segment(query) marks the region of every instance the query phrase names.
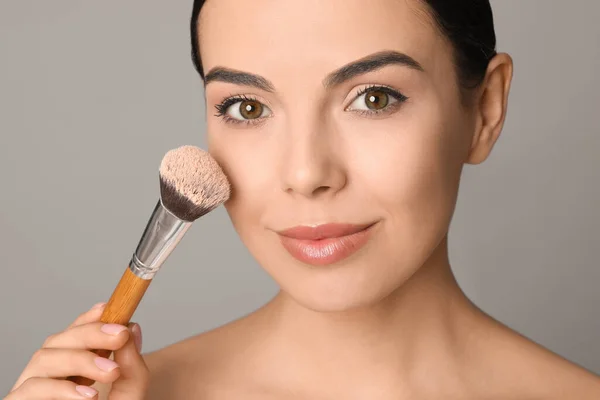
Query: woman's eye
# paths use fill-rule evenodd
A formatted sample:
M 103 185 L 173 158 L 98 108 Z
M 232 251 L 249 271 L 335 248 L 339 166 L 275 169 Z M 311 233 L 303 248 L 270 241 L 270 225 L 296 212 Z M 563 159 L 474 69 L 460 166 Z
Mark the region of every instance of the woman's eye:
M 253 100 L 245 100 L 236 102 L 228 107 L 225 112 L 228 116 L 234 119 L 239 120 L 251 120 L 269 116 L 271 112 L 268 107 L 257 101 Z
M 376 88 L 367 90 L 356 98 L 348 108 L 350 110 L 373 112 L 382 111 L 397 103 L 406 99 L 407 98 L 399 93 L 391 93 L 393 89 Z

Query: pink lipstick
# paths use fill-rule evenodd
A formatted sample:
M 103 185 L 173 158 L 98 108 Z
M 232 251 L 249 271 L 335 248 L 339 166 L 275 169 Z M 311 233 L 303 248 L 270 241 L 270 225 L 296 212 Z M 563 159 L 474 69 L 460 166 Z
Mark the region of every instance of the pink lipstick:
M 376 224 L 373 223 L 364 225 L 340 224 L 326 224 L 312 227 L 310 226 L 300 226 L 278 232 L 282 245 L 292 256 L 300 261 L 311 265 L 320 266 L 332 264 L 342 260 L 348 257 L 356 252 L 366 244 L 372 231 L 372 227 Z

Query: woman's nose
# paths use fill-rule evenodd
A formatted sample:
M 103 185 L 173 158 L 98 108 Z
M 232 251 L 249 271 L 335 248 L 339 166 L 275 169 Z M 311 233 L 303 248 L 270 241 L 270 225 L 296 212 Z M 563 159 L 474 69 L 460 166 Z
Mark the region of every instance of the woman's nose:
M 310 197 L 333 195 L 345 187 L 347 180 L 346 171 L 344 167 L 342 155 L 336 151 L 335 138 L 322 134 L 297 134 L 288 136 L 286 143 L 286 149 L 283 153 L 282 167 L 282 180 L 283 188 L 288 194 Z

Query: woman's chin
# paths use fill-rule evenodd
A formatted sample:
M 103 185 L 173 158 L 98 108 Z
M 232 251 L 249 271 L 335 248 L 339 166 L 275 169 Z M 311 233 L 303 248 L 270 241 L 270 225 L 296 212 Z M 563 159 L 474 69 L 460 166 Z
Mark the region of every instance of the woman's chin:
M 327 313 L 339 313 L 352 311 L 373 306 L 379 303 L 402 285 L 404 280 L 400 278 L 396 280 L 384 279 L 383 275 L 379 280 L 372 276 L 367 280 L 341 274 L 337 276 L 319 277 L 303 280 L 291 280 L 287 282 L 281 282 L 282 296 L 305 308 L 316 312 Z
M 287 292 L 287 296 L 292 298 L 297 304 L 311 311 L 322 313 L 345 313 L 371 307 L 380 302 L 385 296 L 380 295 L 362 296 L 355 293 L 345 293 L 334 296 L 330 295 L 326 296 L 303 292 L 294 295 Z

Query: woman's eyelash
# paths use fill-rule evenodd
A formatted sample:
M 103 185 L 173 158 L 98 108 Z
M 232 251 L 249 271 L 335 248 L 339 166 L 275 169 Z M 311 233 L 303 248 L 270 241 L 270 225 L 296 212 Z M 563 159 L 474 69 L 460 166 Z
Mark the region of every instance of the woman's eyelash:
M 394 97 L 397 101 L 402 102 L 407 100 L 409 98 L 404 95 L 396 90 L 386 86 L 382 86 L 372 85 L 373 86 L 366 87 L 360 90 L 355 97 L 356 99 L 362 95 L 372 91 L 378 91 Z
M 227 116 L 226 113 L 229 107 L 239 102 L 246 101 L 254 101 L 258 102 L 258 100 L 249 96 L 243 95 L 234 95 L 223 100 L 220 104 L 216 104 L 215 107 L 218 113 L 214 116 L 222 117 Z

